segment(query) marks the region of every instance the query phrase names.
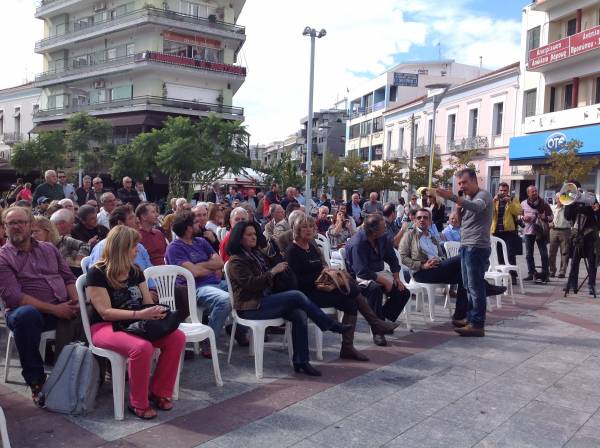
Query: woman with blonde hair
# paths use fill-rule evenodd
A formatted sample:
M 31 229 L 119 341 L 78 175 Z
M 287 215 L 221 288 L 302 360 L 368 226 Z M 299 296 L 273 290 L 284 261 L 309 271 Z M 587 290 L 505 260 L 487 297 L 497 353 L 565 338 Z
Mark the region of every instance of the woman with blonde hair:
M 31 225 L 32 236 L 39 241 L 50 242 L 56 246 L 60 238 L 60 237 L 56 228 L 50 221 L 47 217 L 41 215 L 37 215 L 33 217 L 32 227 Z
M 153 342 L 120 330 L 121 326 L 115 324 L 121 321 L 156 320 L 165 318 L 165 308 L 159 305 L 154 305 L 143 273 L 134 262 L 140 237 L 136 230 L 119 224 L 109 232 L 101 258 L 87 273 L 87 294 L 92 303 L 91 334 L 93 343 L 99 347 L 115 351 L 129 358 L 129 410 L 141 419 L 151 419 L 157 416 L 156 410 L 150 404 L 150 400 L 158 410 L 168 411 L 173 408 L 172 395 L 180 360 L 185 344 L 185 336 L 181 331 L 177 330 Z M 160 348 L 160 355 L 151 381 L 150 379 L 152 359 L 155 348 Z

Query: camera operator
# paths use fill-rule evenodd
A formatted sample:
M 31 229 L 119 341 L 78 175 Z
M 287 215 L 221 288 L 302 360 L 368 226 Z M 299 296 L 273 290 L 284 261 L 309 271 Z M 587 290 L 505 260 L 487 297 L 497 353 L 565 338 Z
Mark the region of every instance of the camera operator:
M 516 255 L 522 255 L 522 241 L 517 232 L 517 219 L 524 212 L 518 199 L 509 194 L 509 185 L 503 181 L 499 186 L 497 195 L 493 198 L 493 213 L 491 231 L 492 234 L 506 242 L 508 255 L 508 260 L 504 260 L 502 249 L 497 251 L 499 264 L 507 264 L 516 265 Z M 510 271 L 513 283 L 516 284 L 517 273 L 514 271 Z
M 582 257 L 587 268 L 589 293 L 595 297 L 596 267 L 596 247 L 599 238 L 597 221 L 594 216 L 595 212 L 591 206 L 595 199 L 589 200 L 592 196 L 583 192 L 579 199 L 575 202 L 565 207 L 564 215 L 572 224 L 573 231 L 571 244 L 572 252 L 572 261 L 571 268 L 567 284 L 564 291 L 568 293 L 570 289 L 577 291 L 579 274 L 579 265 Z M 579 182 L 573 180 L 569 182 L 575 184 L 581 192 L 581 186 Z

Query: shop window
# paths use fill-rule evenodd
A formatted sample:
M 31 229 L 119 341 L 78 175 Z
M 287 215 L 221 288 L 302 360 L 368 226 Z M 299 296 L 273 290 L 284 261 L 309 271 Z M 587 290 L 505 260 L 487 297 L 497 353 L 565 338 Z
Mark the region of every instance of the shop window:
M 536 115 L 537 93 L 537 89 L 533 89 L 528 91 L 524 92 L 524 117 L 528 117 Z
M 573 84 L 569 84 L 564 87 L 564 110 L 569 109 L 573 107 Z
M 493 132 L 496 137 L 502 134 L 503 122 L 503 103 L 501 102 L 499 103 L 495 103 L 493 109 Z
M 567 26 L 566 35 L 569 36 L 576 34 L 577 26 L 577 20 L 575 17 L 567 22 Z

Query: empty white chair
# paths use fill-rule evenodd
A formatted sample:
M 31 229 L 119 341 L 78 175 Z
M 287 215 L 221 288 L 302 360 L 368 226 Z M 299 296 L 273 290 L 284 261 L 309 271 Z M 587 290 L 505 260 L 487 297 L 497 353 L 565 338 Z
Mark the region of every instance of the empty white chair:
M 209 326 L 202 324 L 199 318 L 196 303 L 196 294 L 194 278 L 190 271 L 182 267 L 173 265 L 161 265 L 147 268 L 144 272 L 146 280 L 152 279 L 158 293 L 159 303 L 168 305 L 172 310 L 176 310 L 175 295 L 175 290 L 176 280 L 178 276 L 184 277 L 186 281 L 190 316 L 187 322 L 181 323 L 178 329 L 186 335 L 186 343 L 194 343 L 195 347 L 202 341 L 209 339 L 212 356 L 213 369 L 217 386 L 223 386 L 218 359 L 218 354 L 216 346 L 216 339 L 213 330 Z M 178 399 L 179 385 L 179 374 L 174 390 L 174 399 Z M 183 363 L 183 355 L 180 362 L 180 371 Z
M 510 273 L 510 271 L 516 271 L 519 282 L 521 294 L 525 294 L 523 282 L 523 274 L 520 267 L 518 263 L 515 265 L 508 264 L 508 252 L 506 242 L 498 237 L 492 236 L 491 238 L 493 246 L 499 244 L 501 245 L 502 255 L 503 253 L 504 264 L 497 264 L 492 268 L 496 271 Z M 515 304 L 514 294 L 512 294 L 512 285 L 511 287 L 511 292 L 513 304 Z
M 108 358 L 111 364 L 111 378 L 113 389 L 113 394 L 114 416 L 116 420 L 123 420 L 124 416 L 125 380 L 127 357 L 123 356 L 116 352 L 110 350 L 97 347 L 93 344 L 91 334 L 89 319 L 86 305 L 87 301 L 85 293 L 86 279 L 86 275 L 82 274 L 77 280 L 76 284 L 79 300 L 82 324 L 86 337 L 89 343 L 89 349 L 94 354 L 103 357 Z
M 502 272 L 494 269 L 498 264 L 497 249 L 497 245 L 492 242 L 491 248 L 490 261 L 490 265 L 488 270 L 485 274 L 484 278 L 498 286 L 506 286 L 507 290 L 510 294 L 514 304 L 514 297 L 512 287 L 512 277 L 508 271 Z M 497 308 L 501 308 L 501 295 L 497 295 L 496 300 Z M 492 310 L 491 302 L 488 300 L 489 309 Z
M 91 258 L 90 256 L 86 256 L 85 258 L 84 256 L 80 262 L 80 264 L 83 274 L 86 274 L 88 269 L 88 265 Z
M 261 379 L 263 375 L 264 336 L 267 327 L 278 327 L 286 324 L 286 330 L 285 338 L 288 344 L 288 352 L 291 364 L 292 351 L 291 348 L 291 342 L 289 332 L 290 325 L 282 318 L 259 320 L 244 319 L 239 317 L 234 307 L 234 301 L 231 282 L 228 273 L 228 267 L 229 261 L 224 266 L 225 277 L 227 282 L 230 300 L 232 307 L 232 313 L 233 323 L 231 331 L 231 336 L 229 344 L 228 357 L 228 363 L 231 363 L 231 357 L 235 333 L 237 324 L 246 326 L 252 331 L 252 342 L 250 346 L 251 354 L 254 354 L 255 362 L 255 372 L 257 379 Z
M 4 412 L 2 408 L 0 406 L 0 432 L 2 444 L 2 448 L 11 448 L 10 440 L 9 439 L 6 420 Z

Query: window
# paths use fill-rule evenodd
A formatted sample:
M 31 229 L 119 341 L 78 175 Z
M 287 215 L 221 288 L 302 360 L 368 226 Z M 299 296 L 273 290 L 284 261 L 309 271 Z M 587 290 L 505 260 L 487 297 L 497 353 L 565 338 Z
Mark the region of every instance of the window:
M 569 109 L 573 107 L 573 84 L 566 84 L 564 88 L 564 110 Z
M 135 45 L 132 43 L 128 44 L 126 44 L 126 54 L 127 56 L 131 56 L 134 55 L 135 51 Z
M 367 136 L 371 134 L 371 123 L 372 123 L 369 119 L 369 121 L 362 122 L 360 125 L 360 135 L 363 137 Z
M 452 114 L 448 116 L 447 135 L 447 139 L 449 143 L 451 143 L 455 140 L 456 120 L 456 114 Z
M 412 137 L 413 139 L 414 144 L 416 144 L 418 138 L 419 132 L 419 124 L 417 123 L 415 123 L 414 128 L 414 133 Z
M 534 49 L 539 48 L 540 44 L 540 26 L 535 27 L 535 28 L 528 30 L 527 35 L 527 55 L 529 55 L 529 52 Z
M 74 30 L 76 31 L 82 29 L 88 28 L 89 26 L 93 25 L 94 21 L 94 17 L 93 16 L 89 16 L 81 19 L 76 20 L 74 23 Z
M 429 145 L 432 143 L 433 139 L 433 121 L 434 120 L 430 119 L 428 121 L 428 125 L 427 144 Z
M 478 108 L 474 108 L 469 111 L 468 136 L 472 138 L 477 136 L 478 126 Z
M 596 104 L 600 103 L 600 77 L 596 79 L 596 87 L 595 98 L 595 102 Z
M 498 136 L 502 134 L 503 122 L 503 103 L 502 102 L 498 103 L 495 103 L 493 107 L 493 135 Z
M 362 161 L 369 161 L 369 149 L 368 147 L 366 148 L 360 148 L 359 153 L 359 155 Z
M 351 126 L 350 127 L 350 133 L 349 138 L 351 139 L 358 138 L 360 135 L 360 124 L 355 124 Z
M 382 160 L 383 156 L 383 149 L 382 145 L 376 145 L 371 148 L 371 160 L 375 161 L 376 160 Z
M 489 191 L 495 192 L 498 191 L 500 180 L 500 171 L 501 171 L 499 166 L 492 166 L 494 167 L 489 167 Z
M 21 108 L 19 107 L 15 107 L 13 116 L 14 118 L 14 131 L 16 136 L 20 135 L 21 131 L 21 116 L 20 118 Z
M 115 9 L 111 11 L 111 20 L 123 15 L 127 14 L 129 12 L 134 9 L 135 5 L 134 6 L 134 2 L 132 2 L 116 7 Z
M 566 35 L 569 36 L 576 34 L 577 30 L 577 20 L 575 17 L 567 22 L 567 28 Z
M 399 153 L 402 153 L 404 150 L 404 140 L 405 130 L 402 126 L 399 130 L 399 134 L 398 149 Z
M 133 87 L 132 85 L 126 85 L 124 86 L 120 86 L 109 89 L 110 91 L 110 100 L 115 101 L 129 99 L 132 97 L 132 93 Z
M 397 86 L 390 86 L 389 101 L 390 102 L 395 102 L 397 97 Z
M 206 5 L 202 5 L 195 3 L 185 1 L 182 2 L 183 8 L 183 12 L 190 15 L 197 17 L 208 18 L 208 8 Z
M 550 97 L 549 112 L 554 112 L 556 109 L 556 89 L 555 87 L 551 87 L 550 92 Z
M 32 109 L 32 115 L 36 115 L 39 111 L 39 104 L 33 104 Z
M 383 130 L 383 118 L 382 116 L 373 119 L 373 133 L 379 132 Z
M 0 134 L 1 136 L 4 132 L 3 133 L 4 123 L 4 111 L 2 110 L 0 110 Z
M 386 150 L 386 151 L 389 157 L 391 154 L 391 150 L 392 134 L 392 130 L 388 130 L 390 131 L 387 131 Z
M 524 117 L 528 117 L 536 115 L 537 91 L 537 89 L 535 89 L 524 92 Z

